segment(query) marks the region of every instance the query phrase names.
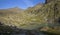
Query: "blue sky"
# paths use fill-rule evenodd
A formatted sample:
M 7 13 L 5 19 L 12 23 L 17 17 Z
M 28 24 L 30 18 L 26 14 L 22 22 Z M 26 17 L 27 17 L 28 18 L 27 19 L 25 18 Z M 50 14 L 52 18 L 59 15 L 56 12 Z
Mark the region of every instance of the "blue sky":
M 17 7 L 24 9 L 29 8 L 27 7 L 31 7 L 39 3 L 44 3 L 46 1 L 42 0 L 0 0 L 0 9 L 12 8 Z

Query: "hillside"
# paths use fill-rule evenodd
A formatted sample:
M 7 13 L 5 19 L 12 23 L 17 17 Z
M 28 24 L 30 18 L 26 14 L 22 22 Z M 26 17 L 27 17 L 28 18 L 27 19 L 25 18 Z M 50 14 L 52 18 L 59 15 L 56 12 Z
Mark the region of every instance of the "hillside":
M 23 12 L 24 10 L 17 7 L 13 7 L 15 8 L 4 9 L 0 9 L 0 16 L 10 15 L 9 14 L 11 15 L 12 14 L 17 14 Z
M 11 8 L 5 11 L 3 10 L 2 11 L 0 10 L 4 14 L 4 16 L 2 16 L 2 13 L 0 17 L 0 22 L 5 24 L 5 25 L 9 25 L 9 26 L 17 26 L 18 28 L 22 28 L 22 29 L 30 29 L 31 30 L 31 29 L 36 29 L 36 28 L 39 28 L 40 25 L 41 23 L 40 23 L 40 20 L 39 17 L 36 17 L 36 15 L 33 14 L 34 12 L 31 14 L 28 13 L 27 10 L 26 10 L 23 12 L 22 11 L 20 12 L 20 10 L 18 8 Z M 35 7 L 31 7 L 33 8 L 32 10 L 30 10 L 30 8 L 28 10 L 33 11 L 33 9 L 35 10 L 38 10 L 40 6 L 41 7 L 41 5 L 37 5 Z M 19 10 L 19 13 L 16 12 Z M 15 12 L 16 9 L 17 11 Z M 12 14 L 11 12 L 13 12 Z M 5 15 L 6 12 L 6 15 Z M 38 8 L 36 9 L 36 8 Z M 35 28 L 35 27 L 37 27 Z M 2 11 L 3 11 L 3 12 Z

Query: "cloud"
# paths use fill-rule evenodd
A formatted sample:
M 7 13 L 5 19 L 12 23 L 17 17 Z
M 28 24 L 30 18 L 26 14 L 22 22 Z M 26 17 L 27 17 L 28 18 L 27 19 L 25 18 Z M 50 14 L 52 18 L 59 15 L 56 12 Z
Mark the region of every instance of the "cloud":
M 29 0 L 23 0 L 24 3 L 29 7 L 33 6 L 33 2 L 32 2 Z

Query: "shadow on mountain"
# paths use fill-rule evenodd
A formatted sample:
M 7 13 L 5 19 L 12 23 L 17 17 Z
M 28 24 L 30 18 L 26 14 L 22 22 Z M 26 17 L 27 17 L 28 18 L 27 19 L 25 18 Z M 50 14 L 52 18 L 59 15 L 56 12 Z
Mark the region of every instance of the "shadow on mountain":
M 0 22 L 0 35 L 58 35 L 58 34 L 46 32 L 37 30 L 30 30 L 20 29 L 15 26 L 14 27 L 5 25 L 4 24 Z

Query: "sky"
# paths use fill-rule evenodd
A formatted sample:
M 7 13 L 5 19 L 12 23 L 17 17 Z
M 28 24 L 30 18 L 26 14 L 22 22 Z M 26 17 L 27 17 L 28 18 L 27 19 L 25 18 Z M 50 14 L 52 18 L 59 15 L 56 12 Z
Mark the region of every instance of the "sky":
M 18 7 L 22 9 L 25 9 L 29 7 L 33 7 L 35 5 L 39 3 L 44 3 L 46 1 L 44 0 L 0 0 L 0 9 L 4 9 L 11 8 Z

